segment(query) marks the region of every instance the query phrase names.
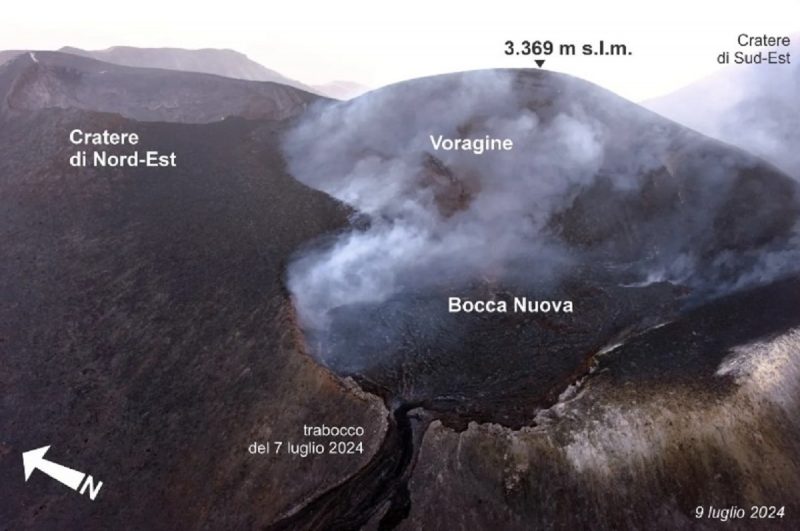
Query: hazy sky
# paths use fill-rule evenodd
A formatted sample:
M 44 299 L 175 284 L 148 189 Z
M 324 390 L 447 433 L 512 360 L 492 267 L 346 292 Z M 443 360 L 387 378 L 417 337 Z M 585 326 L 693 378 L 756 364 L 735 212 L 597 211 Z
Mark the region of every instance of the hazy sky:
M 800 0 L 673 0 L 654 3 L 640 0 L 592 1 L 518 1 L 436 2 L 432 0 L 307 2 L 291 0 L 276 2 L 230 0 L 212 3 L 139 0 L 135 2 L 80 1 L 6 2 L 0 20 L 0 49 L 54 49 L 66 45 L 95 49 L 116 45 L 233 48 L 286 75 L 310 84 L 347 79 L 374 87 L 409 78 L 465 69 L 533 66 L 531 58 L 503 54 L 505 40 L 550 40 L 556 43 L 616 42 L 627 44 L 634 54 L 628 57 L 549 57 L 544 67 L 584 77 L 636 101 L 665 93 L 704 76 L 719 67 L 714 60 L 719 51 L 734 48 L 738 33 L 797 34 L 800 29 Z

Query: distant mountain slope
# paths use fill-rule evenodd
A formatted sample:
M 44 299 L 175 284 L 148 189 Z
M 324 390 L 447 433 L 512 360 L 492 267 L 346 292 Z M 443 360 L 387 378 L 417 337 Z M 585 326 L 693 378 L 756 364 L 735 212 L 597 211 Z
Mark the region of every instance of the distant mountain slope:
M 267 81 L 283 84 L 336 99 L 349 99 L 367 92 L 370 88 L 355 82 L 345 81 L 336 81 L 315 85 L 308 85 L 266 67 L 237 51 L 226 49 L 203 49 L 193 50 L 177 48 L 143 48 L 124 46 L 116 46 L 101 50 L 88 50 L 66 46 L 59 49 L 59 52 L 77 55 L 124 66 L 165 69 L 170 70 L 212 74 L 235 79 L 254 81 Z M 0 65 L 28 51 L 23 50 L 0 51 Z
M 256 119 L 283 119 L 298 114 L 318 96 L 281 84 L 238 80 L 200 73 L 129 67 L 111 64 L 80 56 L 56 52 L 30 52 L 0 66 L 0 112 L 31 110 L 50 108 L 71 108 L 115 113 L 141 121 L 161 121 L 195 123 L 213 122 L 232 116 Z
M 323 94 L 330 97 L 342 100 L 350 99 L 361 95 L 369 91 L 369 87 L 354 82 L 344 81 L 333 81 L 328 83 L 313 86 L 313 89 L 319 93 Z
M 296 87 L 308 91 L 314 91 L 311 87 L 287 77 L 256 62 L 239 52 L 227 49 L 203 49 L 193 50 L 177 48 L 144 48 L 124 46 L 116 46 L 103 50 L 87 50 L 71 47 L 60 48 L 61 52 L 88 57 L 107 62 L 126 66 L 164 69 L 213 74 L 231 78 L 255 81 L 269 81 Z
M 733 65 L 708 78 L 704 79 L 665 96 L 644 102 L 644 106 L 677 122 L 761 156 L 795 177 L 800 179 L 800 151 L 796 150 L 800 142 L 800 67 L 795 59 L 794 64 L 784 65 Z M 791 54 L 793 58 L 800 57 L 800 33 L 792 38 Z
M 0 52 L 0 65 L 1 65 L 9 61 L 26 52 L 23 50 L 4 50 Z

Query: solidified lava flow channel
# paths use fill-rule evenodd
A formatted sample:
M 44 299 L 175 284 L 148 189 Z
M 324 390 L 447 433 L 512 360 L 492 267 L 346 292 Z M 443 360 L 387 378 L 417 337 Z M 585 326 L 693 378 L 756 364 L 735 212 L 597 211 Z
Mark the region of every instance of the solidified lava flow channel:
M 410 514 L 410 498 L 407 486 L 424 431 L 434 418 L 453 429 L 465 429 L 469 421 L 494 422 L 513 428 L 532 425 L 536 411 L 553 405 L 562 391 L 587 374 L 594 354 L 610 339 L 617 336 L 632 321 L 603 290 L 593 290 L 595 303 L 592 314 L 595 319 L 577 321 L 567 316 L 461 316 L 455 319 L 429 298 L 409 295 L 382 304 L 342 308 L 336 312 L 331 330 L 322 337 L 302 343 L 318 345 L 311 355 L 341 377 L 352 377 L 364 391 L 380 397 L 391 411 L 384 441 L 369 463 L 341 484 L 321 494 L 294 513 L 273 524 L 269 529 L 356 529 L 377 519 L 379 529 L 392 529 Z M 650 299 L 671 291 L 656 289 L 647 292 Z
M 603 362 L 619 381 L 642 378 L 672 385 L 702 382 L 703 390 L 727 394 L 730 382 L 716 377 L 717 369 L 732 349 L 771 337 L 780 331 L 794 329 L 800 321 L 796 303 L 800 284 L 795 277 L 766 286 L 731 295 L 705 305 L 680 312 L 675 321 L 645 330 L 629 327 L 608 341 L 625 343 L 625 354 Z M 481 417 L 467 414 L 458 404 L 455 397 L 450 401 L 432 399 L 427 403 L 403 401 L 385 388 L 366 378 L 351 374 L 364 391 L 380 397 L 388 407 L 393 406 L 384 441 L 367 465 L 339 485 L 330 489 L 268 528 L 272 530 L 306 529 L 311 530 L 342 530 L 359 529 L 366 525 L 386 530 L 395 528 L 410 515 L 411 505 L 408 483 L 412 475 L 423 435 L 432 420 L 437 419 L 450 426 L 457 426 L 456 418 L 460 413 L 464 423 Z M 505 426 L 519 425 L 525 418 L 507 402 L 488 400 L 482 414 L 500 418 L 504 407 L 506 418 L 517 420 Z M 526 397 L 516 397 L 530 408 L 528 414 L 553 405 L 559 398 L 550 398 L 532 387 Z M 767 305 L 774 311 L 753 315 L 749 309 Z M 470 344 L 463 343 L 461 355 L 468 357 Z M 574 382 L 565 380 L 560 382 L 560 390 Z M 486 380 L 487 391 L 493 391 L 491 380 Z M 538 406 L 532 406 L 531 397 L 538 397 Z M 674 352 L 687 353 L 675 357 Z M 527 416 L 529 426 L 534 420 Z M 558 346 L 553 343 L 550 352 Z
M 458 402 L 458 397 L 433 397 L 423 402 L 400 402 L 392 392 L 359 374 L 350 374 L 364 391 L 380 397 L 388 407 L 394 408 L 387 420 L 388 428 L 382 444 L 367 465 L 345 481 L 320 495 L 295 512 L 267 528 L 272 531 L 303 529 L 308 530 L 347 530 L 358 529 L 370 522 L 377 522 L 377 528 L 383 530 L 393 529 L 409 515 L 411 504 L 408 486 L 422 438 L 431 421 L 436 419 L 453 428 L 464 429 L 470 420 L 507 419 L 505 425 L 516 428 L 533 424 L 533 411 L 552 406 L 556 402 L 561 391 L 587 375 L 595 350 L 587 357 L 554 388 L 547 388 L 547 393 L 530 389 L 526 396 L 516 396 L 521 408 L 507 402 L 514 397 L 494 403 L 488 401 L 482 410 L 475 404 L 462 407 Z M 522 409 L 527 412 L 527 417 L 521 414 Z
M 332 310 L 329 326 L 323 331 L 304 328 L 299 321 L 294 323 L 301 343 L 314 359 L 342 378 L 352 377 L 364 391 L 379 397 L 391 412 L 384 441 L 368 464 L 342 483 L 325 492 L 271 526 L 272 530 L 305 529 L 354 529 L 377 522 L 379 529 L 393 529 L 408 516 L 411 507 L 408 484 L 424 432 L 433 419 L 452 429 L 465 430 L 469 422 L 493 422 L 514 429 L 532 425 L 537 412 L 556 403 L 561 392 L 588 374 L 593 356 L 610 341 L 647 325 L 641 316 L 645 307 L 663 314 L 671 312 L 677 295 L 670 285 L 657 285 L 632 291 L 604 283 L 562 282 L 552 296 L 581 301 L 581 314 L 547 314 L 455 315 L 447 311 L 443 290 L 404 292 L 379 303 L 346 305 Z M 512 297 L 511 292 L 500 285 L 474 284 L 456 287 L 460 292 L 501 301 Z
M 408 516 L 410 508 L 410 498 L 407 485 L 415 455 L 415 439 L 424 432 L 424 427 L 415 421 L 409 413 L 411 406 L 406 405 L 397 408 L 389 418 L 387 433 L 381 446 L 367 465 L 344 482 L 319 496 L 295 513 L 268 527 L 270 531 L 295 530 L 350 530 L 360 528 L 377 515 L 379 511 L 386 509 L 378 524 L 379 529 L 393 529 Z
M 335 197 L 355 213 L 350 226 L 297 252 L 287 269 L 286 286 L 297 309 L 298 325 L 312 358 L 341 378 L 353 378 L 364 391 L 380 397 L 391 412 L 385 439 L 369 463 L 351 477 L 273 525 L 272 529 L 352 529 L 368 524 L 391 530 L 410 513 L 409 481 L 424 428 L 434 419 L 453 430 L 465 430 L 470 422 L 494 423 L 513 429 L 534 425 L 536 414 L 557 402 L 561 393 L 588 374 L 595 354 L 606 346 L 673 319 L 690 308 L 748 283 L 754 269 L 774 279 L 782 270 L 766 267 L 784 261 L 800 214 L 797 184 L 776 170 L 674 127 L 573 79 L 534 72 L 492 72 L 445 76 L 413 85 L 399 84 L 372 97 L 329 106 L 305 116 L 286 138 L 284 147 L 291 174 L 304 184 Z M 427 131 L 444 129 L 463 135 L 477 131 L 520 140 L 514 152 L 481 155 L 428 148 Z M 568 310 L 450 311 L 451 298 L 513 309 L 518 298 Z M 443 96 L 459 94 L 446 113 L 439 112 Z M 319 145 L 321 131 L 331 142 Z

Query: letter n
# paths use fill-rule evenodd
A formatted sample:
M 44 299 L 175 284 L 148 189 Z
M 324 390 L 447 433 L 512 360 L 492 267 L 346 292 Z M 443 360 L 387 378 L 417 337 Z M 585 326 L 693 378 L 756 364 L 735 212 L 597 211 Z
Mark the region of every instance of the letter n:
M 84 494 L 84 492 L 89 488 L 89 498 L 94 501 L 101 488 L 103 484 L 102 480 L 95 486 L 93 477 L 91 475 L 87 475 L 85 480 L 80 490 L 80 494 Z

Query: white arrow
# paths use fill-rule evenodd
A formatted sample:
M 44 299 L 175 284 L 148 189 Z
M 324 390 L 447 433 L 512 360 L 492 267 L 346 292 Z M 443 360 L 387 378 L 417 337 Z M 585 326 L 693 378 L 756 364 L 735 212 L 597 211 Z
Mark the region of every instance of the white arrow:
M 50 446 L 46 446 L 22 453 L 26 483 L 34 469 L 38 469 L 58 481 L 76 491 L 86 475 L 76 470 L 66 467 L 45 459 L 44 458 L 45 453 L 49 450 Z

